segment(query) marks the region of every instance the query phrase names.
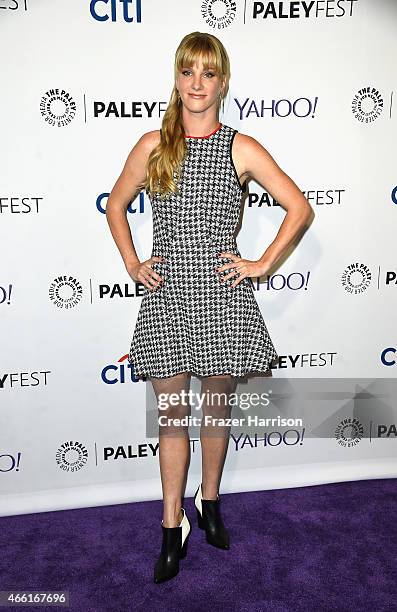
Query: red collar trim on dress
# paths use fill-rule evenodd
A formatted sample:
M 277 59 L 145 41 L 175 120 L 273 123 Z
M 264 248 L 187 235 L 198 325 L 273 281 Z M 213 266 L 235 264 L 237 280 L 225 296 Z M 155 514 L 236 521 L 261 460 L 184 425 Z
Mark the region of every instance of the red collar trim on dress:
M 224 124 L 220 123 L 219 125 L 214 131 L 209 134 L 202 136 L 192 136 L 186 135 L 183 137 L 188 138 L 196 138 L 200 139 L 207 138 L 211 136 L 217 132 L 222 126 Z

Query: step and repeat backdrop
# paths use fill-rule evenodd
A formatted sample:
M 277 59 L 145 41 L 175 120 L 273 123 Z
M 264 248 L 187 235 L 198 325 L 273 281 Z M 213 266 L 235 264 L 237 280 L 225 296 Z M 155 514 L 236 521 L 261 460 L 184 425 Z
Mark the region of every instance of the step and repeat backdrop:
M 6 515 L 161 498 L 157 439 L 148 426 L 150 383 L 137 379 L 127 357 L 144 286 L 130 279 L 107 225 L 106 201 L 132 147 L 144 132 L 159 128 L 172 90 L 174 53 L 183 35 L 196 30 L 218 35 L 230 55 L 232 76 L 220 120 L 259 141 L 303 192 L 316 213 L 310 227 L 269 276 L 253 280 L 256 298 L 280 358 L 268 377 L 239 380 L 239 392 L 257 391 L 284 382 L 290 398 L 279 410 L 263 409 L 260 415 L 274 417 L 271 423 L 233 427 L 220 493 L 319 484 L 326 482 L 396 476 L 396 412 L 392 399 L 397 367 L 396 303 L 397 285 L 396 235 L 397 207 L 395 74 L 397 5 L 394 1 L 349 0 L 261 2 L 241 0 L 123 0 L 1 0 L 0 195 L 0 335 L 0 515 Z M 243 215 L 237 242 L 244 258 L 257 259 L 275 237 L 286 212 L 264 186 L 251 181 L 242 201 Z M 151 257 L 153 213 L 144 191 L 130 203 L 127 216 L 140 260 Z M 187 496 L 192 494 L 200 481 L 201 459 L 199 436 L 193 430 Z M 305 397 L 317 393 L 317 403 L 294 402 L 294 381 L 300 380 Z M 200 380 L 192 376 L 192 392 L 200 392 Z

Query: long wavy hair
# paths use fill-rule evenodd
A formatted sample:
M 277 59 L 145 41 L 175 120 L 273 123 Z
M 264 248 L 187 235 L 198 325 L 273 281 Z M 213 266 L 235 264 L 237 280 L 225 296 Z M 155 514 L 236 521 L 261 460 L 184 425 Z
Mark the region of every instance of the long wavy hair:
M 177 193 L 181 169 L 181 164 L 185 156 L 187 148 L 182 120 L 182 102 L 176 87 L 176 80 L 182 67 L 191 68 L 196 61 L 201 57 L 205 71 L 212 65 L 221 80 L 225 79 L 223 89 L 218 99 L 217 115 L 219 118 L 219 110 L 228 92 L 230 76 L 230 61 L 225 48 L 218 38 L 211 34 L 196 31 L 184 36 L 175 53 L 174 72 L 174 85 L 167 108 L 163 117 L 160 135 L 160 142 L 151 152 L 148 159 L 145 188 L 152 193 L 159 193 L 161 198 L 165 197 L 168 193 Z

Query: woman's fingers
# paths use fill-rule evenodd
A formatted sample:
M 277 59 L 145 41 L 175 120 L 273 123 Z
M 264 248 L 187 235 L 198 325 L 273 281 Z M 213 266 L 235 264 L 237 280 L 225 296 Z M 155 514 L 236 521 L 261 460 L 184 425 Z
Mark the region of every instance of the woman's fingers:
M 230 270 L 226 275 L 220 277 L 220 281 L 224 282 L 224 281 L 231 279 L 235 281 L 229 286 L 232 288 L 236 286 L 240 283 L 242 279 L 248 276 L 248 268 L 246 264 L 246 260 L 244 260 L 240 257 L 232 253 L 222 252 L 218 255 L 225 257 L 227 257 L 233 261 L 222 265 L 215 271 L 219 272 Z
M 154 256 L 145 262 L 144 262 L 140 272 L 142 276 L 142 281 L 145 286 L 150 290 L 152 290 L 159 287 L 161 283 L 164 279 L 156 272 L 151 267 L 152 263 L 150 262 L 156 263 L 154 262 L 164 261 L 164 258 L 160 256 Z
M 228 279 L 236 276 L 236 274 L 240 276 L 243 271 L 244 266 L 243 265 L 237 266 L 234 264 L 233 263 L 233 268 L 227 275 L 220 277 L 222 281 L 228 280 Z
M 231 288 L 232 288 L 238 285 L 245 277 L 246 279 L 247 275 L 244 271 L 243 273 L 239 273 L 239 274 L 236 280 L 232 283 Z

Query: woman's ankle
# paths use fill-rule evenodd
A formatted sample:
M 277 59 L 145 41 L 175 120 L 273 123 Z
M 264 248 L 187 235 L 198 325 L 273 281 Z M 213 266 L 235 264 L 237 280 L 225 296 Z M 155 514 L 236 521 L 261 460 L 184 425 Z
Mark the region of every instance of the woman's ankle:
M 207 500 L 217 500 L 218 494 L 218 489 L 219 488 L 214 485 L 207 485 L 204 483 L 201 484 L 202 495 L 202 499 Z
M 183 513 L 180 506 L 177 508 L 174 507 L 170 508 L 164 508 L 163 515 L 163 526 L 167 528 L 179 527 L 183 519 Z

